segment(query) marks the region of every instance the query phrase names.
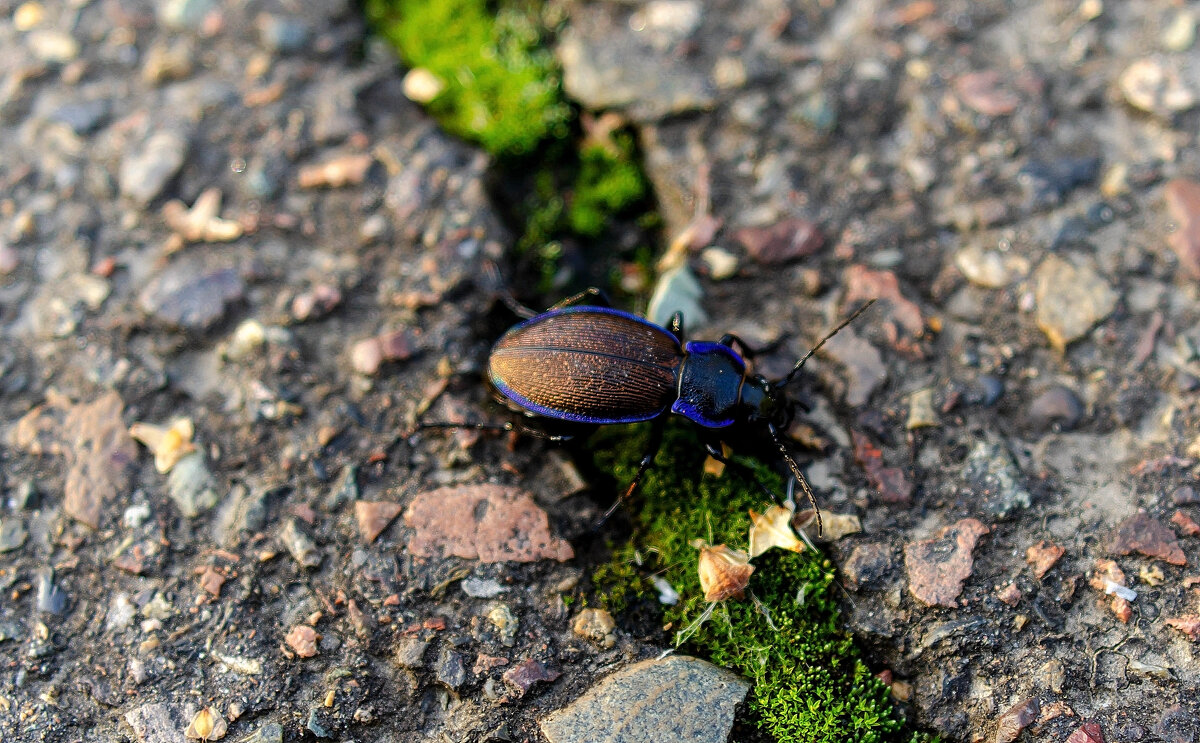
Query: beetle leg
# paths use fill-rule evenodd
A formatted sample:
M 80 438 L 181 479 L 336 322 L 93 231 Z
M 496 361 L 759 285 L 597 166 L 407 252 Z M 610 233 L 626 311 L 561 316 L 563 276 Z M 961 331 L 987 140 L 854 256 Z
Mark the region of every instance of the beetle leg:
M 619 507 L 633 496 L 637 489 L 643 476 L 653 462 L 661 446 L 666 417 L 660 417 L 654 421 L 651 430 L 649 444 L 645 454 L 639 464 L 636 474 L 625 491 L 607 510 L 596 525 L 598 527 L 604 524 Z
M 591 306 L 611 307 L 611 303 L 603 291 L 595 287 L 589 287 L 589 288 L 563 300 L 553 305 L 549 310 L 556 310 L 571 306 L 585 302 Z
M 708 440 L 704 445 L 709 456 L 731 469 L 739 471 L 743 476 L 753 480 L 763 493 L 774 503 L 779 503 L 779 496 L 761 482 L 752 469 L 725 456 L 723 449 L 719 440 Z
M 684 340 L 684 329 L 683 316 L 681 311 L 675 311 L 672 315 L 668 323 L 667 328 L 676 338 L 681 344 Z
M 740 354 L 744 359 L 752 359 L 756 356 L 772 352 L 777 349 L 790 337 L 786 333 L 781 335 L 774 340 L 760 347 L 755 348 L 748 345 L 743 339 L 736 335 L 732 334 L 727 334 L 721 337 L 717 343 L 732 348 Z M 737 345 L 736 349 L 733 344 Z
M 554 442 L 566 442 L 575 438 L 574 434 L 552 434 L 532 428 L 509 422 L 502 424 L 495 424 L 478 422 L 468 423 L 461 423 L 438 421 L 424 422 L 417 425 L 416 430 L 437 429 L 466 429 L 499 432 L 510 432 L 515 431 L 519 433 Z

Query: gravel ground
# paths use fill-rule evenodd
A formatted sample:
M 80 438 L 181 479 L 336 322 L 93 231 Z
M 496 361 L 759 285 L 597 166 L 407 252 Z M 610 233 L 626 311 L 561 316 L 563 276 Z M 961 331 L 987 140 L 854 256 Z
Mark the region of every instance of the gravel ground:
M 670 709 L 690 704 L 712 712 L 706 739 L 723 740 L 745 685 L 715 667 L 658 657 L 667 642 L 571 606 L 592 562 L 590 527 L 601 510 L 559 449 L 470 432 L 404 439 L 417 417 L 471 420 L 487 399 L 477 379 L 487 348 L 508 320 L 476 283 L 485 261 L 504 262 L 511 240 L 484 188 L 487 158 L 445 134 L 401 93 L 401 72 L 348 5 L 202 0 L 0 3 L 0 492 L 0 583 L 0 728 L 21 741 L 237 739 L 584 740 L 672 677 Z M 732 331 L 755 343 L 791 334 L 761 365 L 777 377 L 838 317 L 872 296 L 880 303 L 815 358 L 814 424 L 831 452 L 807 468 L 828 512 L 858 514 L 863 530 L 826 547 L 846 586 L 845 617 L 917 724 L 951 740 L 1194 741 L 1200 736 L 1200 408 L 1200 149 L 1198 9 L 1182 2 L 710 2 L 660 0 L 573 6 L 558 48 L 569 94 L 587 108 L 618 111 L 636 127 L 669 234 L 713 232 L 688 254 L 708 317 L 689 331 L 703 338 Z

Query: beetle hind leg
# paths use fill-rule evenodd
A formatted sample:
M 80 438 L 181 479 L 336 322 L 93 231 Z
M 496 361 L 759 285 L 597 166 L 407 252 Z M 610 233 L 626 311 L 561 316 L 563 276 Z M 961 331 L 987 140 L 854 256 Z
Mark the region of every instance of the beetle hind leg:
M 650 440 L 645 453 L 639 463 L 638 469 L 626 489 L 606 511 L 596 525 L 597 529 L 603 525 L 613 514 L 620 507 L 635 494 L 645 473 L 649 468 L 661 447 L 665 425 L 665 418 L 657 418 L 651 427 Z

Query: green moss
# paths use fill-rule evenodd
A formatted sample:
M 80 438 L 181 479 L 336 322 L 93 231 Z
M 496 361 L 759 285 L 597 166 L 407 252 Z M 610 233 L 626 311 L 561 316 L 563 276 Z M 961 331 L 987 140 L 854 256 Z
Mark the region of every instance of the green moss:
M 646 182 L 636 161 L 632 136 L 626 131 L 614 133 L 610 144 L 596 143 L 585 145 L 580 152 L 579 172 L 575 180 L 574 194 L 568 214 L 569 225 L 576 233 L 590 237 L 597 237 L 605 230 L 612 215 L 621 213 L 646 198 Z
M 560 78 L 553 55 L 542 45 L 542 29 L 534 11 L 515 2 L 501 3 L 497 13 L 486 0 L 365 0 L 364 9 L 373 27 L 393 44 L 407 64 L 429 70 L 444 84 L 444 89 L 427 107 L 447 130 L 479 144 L 496 156 L 529 153 L 545 139 L 567 137 L 573 112 L 561 94 Z
M 663 618 L 684 640 L 683 649 L 741 673 L 754 683 L 748 701 L 749 725 L 781 742 L 932 741 L 930 737 L 908 731 L 890 703 L 887 688 L 868 670 L 848 633 L 839 628 L 831 563 L 810 552 L 799 554 L 773 550 L 757 558 L 749 592 L 758 600 L 729 601 L 717 606 L 703 625 L 695 622 L 707 610 L 697 578 L 698 552 L 690 543 L 696 538 L 745 549 L 749 525 L 748 509 L 764 510 L 769 505 L 757 487 L 729 472 L 721 479 L 700 475 L 703 452 L 689 430 L 669 427 L 661 454 L 644 479 L 642 494 L 629 510 L 636 531 L 632 540 L 616 549 L 612 561 L 593 574 L 598 599 L 617 613 L 628 608 L 630 596 L 647 592 L 646 576 L 654 572 L 666 578 L 684 598 L 677 606 L 665 609 Z M 612 472 L 619 482 L 628 482 L 645 445 L 645 428 L 607 431 L 595 457 L 598 466 Z M 780 492 L 783 484 L 773 472 L 752 459 L 741 459 L 768 486 Z
M 428 69 L 446 86 L 426 108 L 448 131 L 479 145 L 496 157 L 499 171 L 497 202 L 505 209 L 518 235 L 514 248 L 519 270 L 533 279 L 530 288 L 542 295 L 561 292 L 564 245 L 573 246 L 587 255 L 574 265 L 597 269 L 574 284 L 605 284 L 614 258 L 607 236 L 615 219 L 630 219 L 647 231 L 656 227 L 632 135 L 626 130 L 582 132 L 574 109 L 562 93 L 560 68 L 543 43 L 555 30 L 544 25 L 540 0 L 438 0 L 364 0 L 364 10 L 373 28 L 393 45 L 406 65 Z

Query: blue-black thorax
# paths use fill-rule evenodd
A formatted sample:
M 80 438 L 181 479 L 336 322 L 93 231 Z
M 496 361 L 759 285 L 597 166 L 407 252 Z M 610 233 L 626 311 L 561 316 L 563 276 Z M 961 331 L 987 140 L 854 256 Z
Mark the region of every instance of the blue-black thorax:
M 746 373 L 746 365 L 743 359 L 729 347 L 715 342 L 686 342 L 684 349 L 687 354 L 678 371 L 678 397 L 671 407 L 672 411 L 686 417 L 700 425 L 711 428 L 727 427 L 738 420 L 737 414 Z

